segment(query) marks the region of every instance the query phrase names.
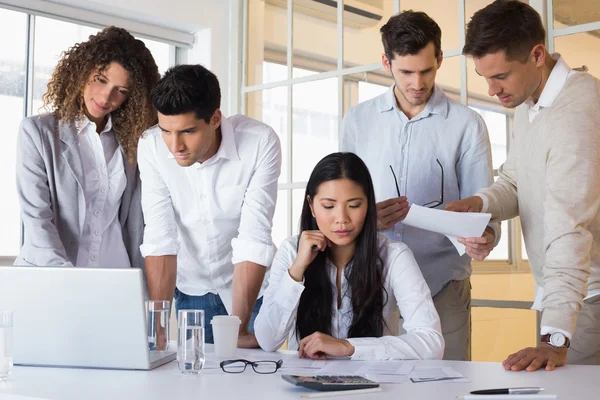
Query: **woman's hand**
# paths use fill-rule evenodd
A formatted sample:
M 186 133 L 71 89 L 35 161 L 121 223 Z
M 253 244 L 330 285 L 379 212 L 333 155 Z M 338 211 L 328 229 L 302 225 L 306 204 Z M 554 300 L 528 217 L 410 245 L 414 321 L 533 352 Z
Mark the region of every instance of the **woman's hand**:
M 289 270 L 289 273 L 292 278 L 298 282 L 302 281 L 304 273 L 307 268 L 316 257 L 319 251 L 325 251 L 329 244 L 328 240 L 323 233 L 317 230 L 302 232 L 300 239 L 296 258 Z
M 299 357 L 302 358 L 323 359 L 327 359 L 327 357 L 342 357 L 351 356 L 354 354 L 355 350 L 354 346 L 348 341 L 343 339 L 337 339 L 320 332 L 316 332 L 302 339 L 299 346 Z

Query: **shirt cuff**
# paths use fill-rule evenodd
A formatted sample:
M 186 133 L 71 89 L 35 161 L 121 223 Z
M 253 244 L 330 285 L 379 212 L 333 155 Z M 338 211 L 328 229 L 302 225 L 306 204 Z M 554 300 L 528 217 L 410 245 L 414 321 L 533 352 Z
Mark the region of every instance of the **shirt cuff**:
M 489 205 L 489 201 L 488 197 L 480 192 L 475 195 L 479 197 L 482 199 L 482 210 L 479 212 L 484 213 L 489 213 L 489 209 L 488 211 Z
M 285 309 L 290 310 L 295 310 L 300 300 L 301 295 L 304 290 L 304 277 L 302 282 L 296 282 L 290 275 L 288 270 L 283 275 L 276 294 L 274 297 L 276 303 Z
M 246 261 L 252 262 L 262 266 L 269 267 L 271 264 L 275 255 L 276 249 L 273 244 L 265 244 L 258 242 L 234 238 L 231 243 L 232 245 L 232 263 L 237 264 Z
M 144 243 L 140 246 L 140 251 L 143 257 L 152 256 L 156 256 L 177 255 L 180 248 L 180 244 L 176 241 L 167 241 L 163 244 Z
M 565 330 L 548 326 L 542 326 L 541 328 L 540 335 L 542 336 L 547 334 L 560 333 L 561 333 L 570 340 L 571 340 L 572 336 L 570 332 L 565 331 Z
M 381 360 L 385 359 L 385 345 L 381 344 L 373 344 L 373 337 L 366 340 L 360 338 L 352 338 L 348 339 L 345 339 L 353 345 L 355 349 L 354 353 L 350 356 L 352 360 Z

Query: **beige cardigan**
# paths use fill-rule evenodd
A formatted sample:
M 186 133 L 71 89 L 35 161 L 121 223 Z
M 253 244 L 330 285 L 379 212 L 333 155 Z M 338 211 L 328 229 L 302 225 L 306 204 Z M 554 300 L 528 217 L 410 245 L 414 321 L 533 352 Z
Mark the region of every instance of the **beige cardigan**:
M 515 114 L 515 136 L 505 164 L 501 167 L 498 181 L 490 187 L 482 190 L 478 194 L 484 201 L 484 212 L 491 212 L 494 220 L 505 220 L 520 215 L 526 247 L 532 271 L 537 284 L 544 288 L 542 325 L 564 330 L 573 334 L 578 314 L 588 290 L 600 290 L 600 81 L 588 73 L 578 72 L 568 79 L 551 107 L 543 108 L 530 124 L 526 105 L 518 107 Z

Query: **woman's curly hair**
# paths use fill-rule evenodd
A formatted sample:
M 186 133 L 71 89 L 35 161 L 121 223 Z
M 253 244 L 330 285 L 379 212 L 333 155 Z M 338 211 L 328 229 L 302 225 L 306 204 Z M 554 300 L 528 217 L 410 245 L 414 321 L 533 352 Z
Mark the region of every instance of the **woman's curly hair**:
M 87 41 L 76 44 L 64 52 L 47 86 L 47 91 L 43 97 L 45 109 L 54 108 L 53 112 L 57 120 L 73 124 L 83 119 L 85 107 L 83 92 L 93 71 L 98 70 L 102 71 L 112 62 L 118 63 L 127 71 L 130 89 L 128 97 L 122 105 L 111 113 L 112 123 L 116 138 L 125 151 L 130 162 L 134 163 L 138 141 L 144 131 L 157 123 L 156 113 L 150 99 L 150 91 L 160 79 L 158 68 L 150 52 L 142 41 L 136 39 L 125 29 L 112 26 L 104 29 L 95 35 L 91 35 Z

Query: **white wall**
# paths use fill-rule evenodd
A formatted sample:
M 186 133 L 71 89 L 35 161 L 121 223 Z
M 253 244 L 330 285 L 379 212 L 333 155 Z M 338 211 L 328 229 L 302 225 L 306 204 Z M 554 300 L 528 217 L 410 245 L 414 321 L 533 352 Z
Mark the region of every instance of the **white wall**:
M 222 95 L 222 110 L 227 116 L 235 106 L 234 96 L 237 96 L 237 83 L 234 88 L 230 83 L 233 72 L 231 66 L 233 65 L 231 55 L 238 50 L 232 47 L 235 43 L 231 36 L 237 26 L 232 26 L 231 18 L 233 6 L 238 0 L 85 0 L 49 0 L 49 1 L 73 6 L 107 14 L 112 14 L 142 22 L 156 24 L 162 26 L 195 33 L 195 45 L 188 51 L 187 63 L 201 63 L 212 70 L 218 77 L 221 85 Z

